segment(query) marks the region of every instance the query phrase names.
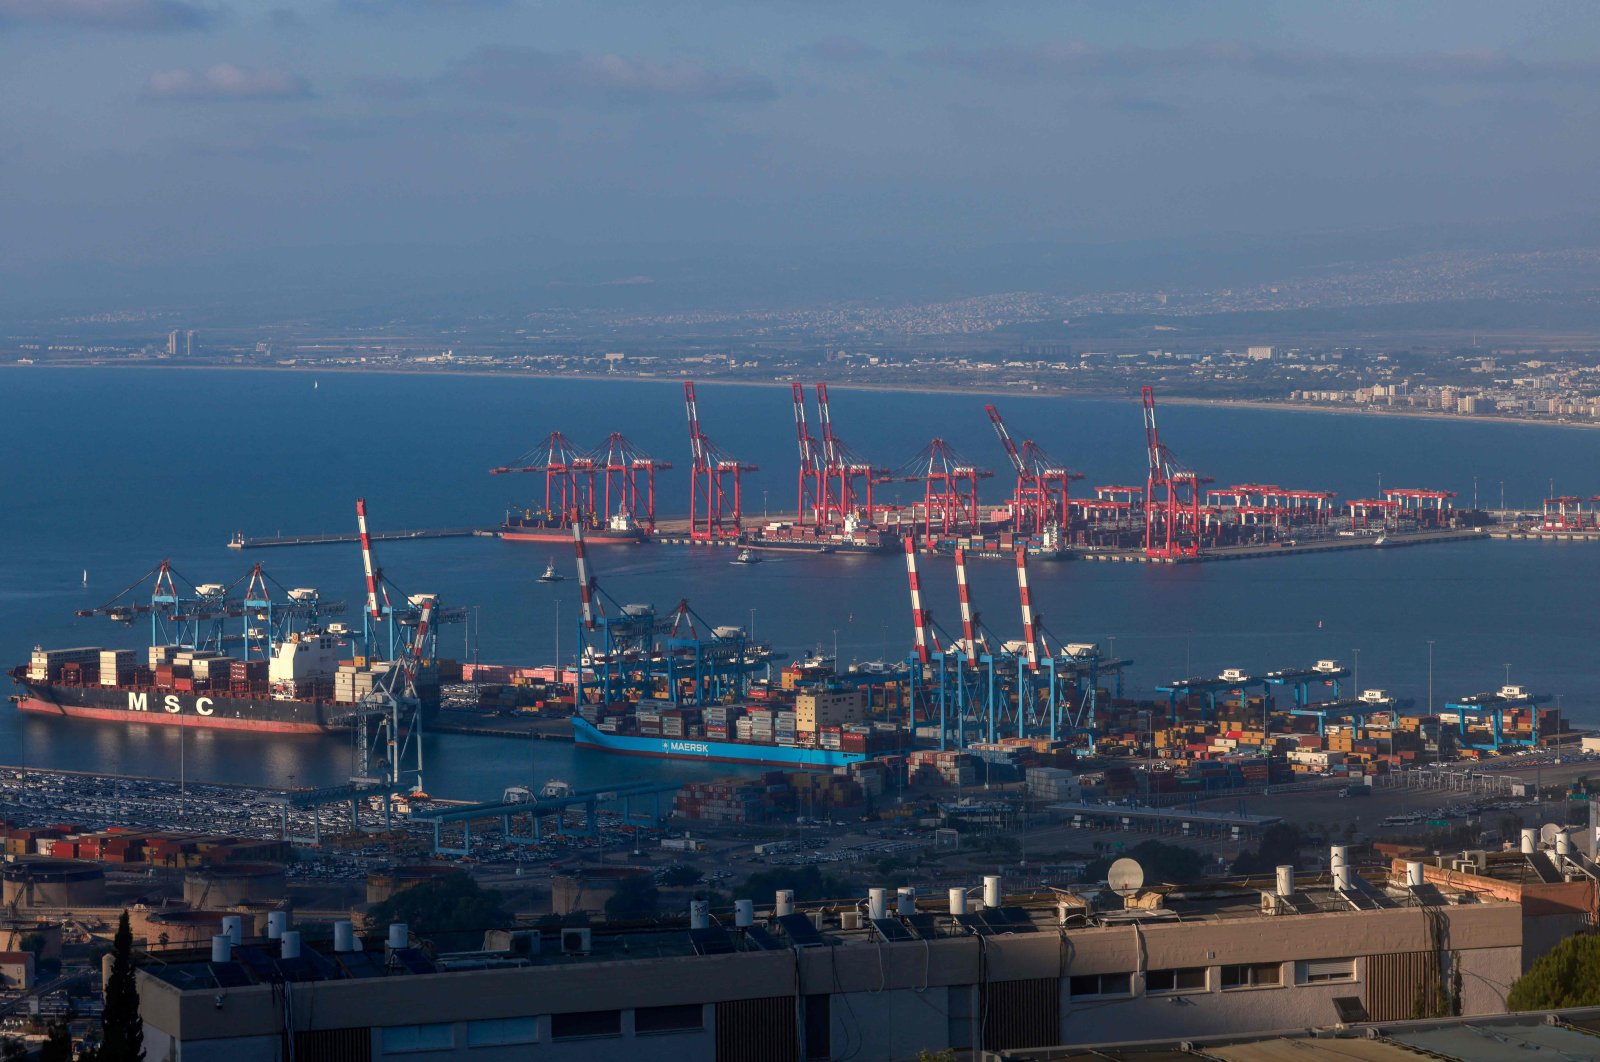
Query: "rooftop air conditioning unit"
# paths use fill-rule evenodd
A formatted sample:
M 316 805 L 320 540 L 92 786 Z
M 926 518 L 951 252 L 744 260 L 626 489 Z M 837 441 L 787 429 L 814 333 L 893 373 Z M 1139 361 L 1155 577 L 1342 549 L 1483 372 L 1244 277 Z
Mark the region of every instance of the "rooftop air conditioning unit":
M 591 950 L 591 930 L 587 928 L 564 928 L 561 932 L 561 946 L 562 954 L 569 955 L 587 956 Z

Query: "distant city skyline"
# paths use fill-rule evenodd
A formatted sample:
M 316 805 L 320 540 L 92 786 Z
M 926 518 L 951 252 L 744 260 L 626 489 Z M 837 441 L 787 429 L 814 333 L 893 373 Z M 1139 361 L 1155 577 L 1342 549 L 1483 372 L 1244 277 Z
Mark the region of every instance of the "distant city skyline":
M 1595 230 L 1589 178 L 1600 156 L 1600 9 L 1584 4 L 1029 3 L 977 8 L 960 3 L 607 5 L 511 0 L 285 0 L 281 4 L 179 0 L 0 0 L 0 84 L 11 104 L 0 122 L 1 272 L 16 299 L 198 301 L 272 296 L 338 303 L 493 291 L 537 304 L 579 300 L 703 301 L 735 288 L 776 301 L 803 289 L 880 296 L 1070 287 L 1112 273 L 1099 287 L 1260 279 L 1256 258 L 1303 265 L 1485 242 L 1524 251 Z

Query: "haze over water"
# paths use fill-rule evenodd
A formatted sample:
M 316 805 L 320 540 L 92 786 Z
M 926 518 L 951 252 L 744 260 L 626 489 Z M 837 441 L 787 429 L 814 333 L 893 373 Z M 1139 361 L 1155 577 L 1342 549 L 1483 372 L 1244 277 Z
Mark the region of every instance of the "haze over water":
M 8 460 L 0 469 L 0 655 L 10 667 L 36 644 L 143 647 L 149 628 L 73 618 L 73 610 L 101 604 L 164 557 L 193 582 L 232 582 L 258 560 L 285 586 L 314 586 L 358 609 L 363 575 L 355 545 L 230 552 L 230 535 L 353 529 L 353 498 L 367 497 L 376 529 L 497 523 L 507 500 L 532 498 L 537 478 L 487 476 L 557 428 L 589 447 L 615 429 L 677 466 L 658 480 L 660 514 L 686 510 L 688 451 L 679 383 L 321 374 L 244 372 L 32 369 L 4 372 L 8 410 L 0 436 Z M 1256 671 L 1360 654 L 1360 683 L 1426 701 L 1429 639 L 1434 640 L 1435 701 L 1495 687 L 1506 678 L 1555 696 L 1578 724 L 1600 725 L 1594 698 L 1600 548 L 1584 543 L 1486 542 L 1193 566 L 1035 563 L 1035 598 L 1057 640 L 1097 642 L 1135 660 L 1128 689 L 1140 694 L 1171 678 L 1236 666 Z M 1578 429 L 1166 405 L 1160 412 L 1163 436 L 1181 459 L 1222 484 L 1251 481 L 1333 489 L 1343 498 L 1371 496 L 1382 484 L 1456 489 L 1469 504 L 1475 475 L 1482 504 L 1533 505 L 1548 492 L 1600 493 L 1600 435 Z M 620 601 L 651 601 L 664 611 L 684 596 L 708 622 L 748 624 L 793 655 L 837 641 L 844 661 L 902 657 L 910 636 L 903 564 L 898 557 L 776 556 L 756 567 L 730 567 L 728 550 L 653 546 L 594 550 L 601 584 Z M 535 582 L 549 557 L 571 575 L 570 550 L 475 538 L 378 544 L 380 564 L 401 588 L 476 607 L 481 660 L 546 663 L 556 651 L 558 606 L 562 655 L 572 653 L 577 585 Z M 937 434 L 995 473 L 981 496 L 997 503 L 1010 492 L 1004 461 L 977 396 L 835 391 L 834 426 L 855 450 L 895 468 Z M 436 735 L 427 742 L 429 791 L 463 799 L 493 796 L 506 784 L 561 776 L 580 784 L 626 777 L 711 776 L 731 769 L 608 757 L 563 745 Z M 1136 395 L 1120 401 L 1003 397 L 997 400 L 1016 438 L 1033 438 L 1088 478 L 1075 487 L 1143 481 L 1143 442 Z M 0 762 L 177 777 L 180 738 L 167 728 L 24 719 L 0 708 Z M 722 448 L 762 467 L 744 486 L 748 511 L 793 507 L 795 452 L 787 387 L 700 386 L 701 425 Z M 348 744 L 337 738 L 264 739 L 190 730 L 182 741 L 188 777 L 285 785 L 332 784 L 351 773 Z M 1006 563 L 973 562 L 974 603 L 1001 638 L 1020 631 L 1014 575 Z M 926 559 L 923 578 L 936 622 L 957 626 L 950 562 Z M 463 654 L 463 630 L 444 630 L 442 653 Z M 909 503 L 917 486 L 884 488 Z

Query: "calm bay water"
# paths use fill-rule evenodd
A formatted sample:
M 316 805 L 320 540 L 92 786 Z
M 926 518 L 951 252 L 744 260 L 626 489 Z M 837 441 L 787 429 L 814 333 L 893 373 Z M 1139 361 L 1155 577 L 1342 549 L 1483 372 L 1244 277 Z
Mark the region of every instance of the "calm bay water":
M 659 480 L 662 514 L 686 509 L 687 453 L 680 384 L 451 377 L 321 375 L 222 371 L 28 369 L 0 372 L 7 413 L 0 426 L 0 660 L 22 662 L 34 644 L 143 646 L 148 629 L 73 618 L 73 610 L 100 604 L 166 556 L 191 581 L 231 583 L 259 559 L 284 586 L 310 585 L 358 605 L 363 577 L 354 544 L 239 553 L 224 548 L 231 534 L 351 529 L 355 496 L 367 497 L 376 527 L 494 524 L 508 501 L 532 496 L 535 477 L 489 477 L 484 470 L 511 460 L 556 427 L 588 446 L 615 428 L 677 467 Z M 1325 656 L 1359 661 L 1361 683 L 1425 699 L 1431 638 L 1437 699 L 1498 686 L 1505 677 L 1556 696 L 1576 721 L 1600 726 L 1594 659 L 1600 545 L 1486 542 L 1198 566 L 1036 564 L 1035 593 L 1047 625 L 1061 640 L 1097 640 L 1136 660 L 1129 687 L 1143 691 L 1180 674 L 1301 665 Z M 1172 406 L 1161 411 L 1163 436 L 1183 460 L 1223 483 L 1255 480 L 1369 496 L 1383 484 L 1446 487 L 1493 504 L 1532 505 L 1547 492 L 1600 493 L 1600 434 L 1574 429 Z M 836 642 L 844 660 L 901 657 L 910 635 L 900 558 L 779 556 L 755 567 L 730 567 L 728 551 L 660 546 L 594 550 L 600 581 L 616 598 L 669 608 L 682 596 L 711 622 L 748 624 L 794 654 Z M 535 582 L 551 553 L 570 572 L 569 552 L 482 538 L 379 544 L 380 562 L 400 587 L 476 607 L 482 660 L 546 662 L 557 651 L 572 652 L 576 585 Z M 483 798 L 514 782 L 716 775 L 729 769 L 613 758 L 558 745 L 438 735 L 428 741 L 430 791 Z M 895 466 L 937 434 L 991 468 L 1005 464 L 976 396 L 838 391 L 834 395 L 835 427 L 853 448 Z M 1017 438 L 1032 437 L 1097 483 L 1139 482 L 1144 466 L 1138 402 L 1007 397 L 998 401 Z M 163 728 L 34 720 L 0 709 L 0 762 L 177 776 L 179 736 Z M 795 455 L 787 387 L 700 387 L 702 427 L 724 448 L 763 467 L 745 483 L 748 507 L 792 508 Z M 189 731 L 181 753 L 190 777 L 301 785 L 331 783 L 349 775 L 349 749 L 339 738 L 260 739 Z M 1020 629 L 1014 579 L 1006 563 L 973 563 L 973 598 L 988 624 L 1005 637 Z M 948 562 L 927 560 L 923 576 L 936 621 L 956 626 L 954 579 Z M 446 653 L 466 651 L 463 629 L 444 630 Z M 998 473 L 984 495 L 997 501 L 1010 490 Z

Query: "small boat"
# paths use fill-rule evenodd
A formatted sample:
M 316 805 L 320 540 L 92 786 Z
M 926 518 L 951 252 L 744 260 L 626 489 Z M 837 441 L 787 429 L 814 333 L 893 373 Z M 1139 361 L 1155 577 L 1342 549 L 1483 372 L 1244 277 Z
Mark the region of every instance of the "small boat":
M 1386 536 L 1380 534 L 1373 542 L 1373 547 L 1382 547 L 1386 545 Z
M 746 565 L 759 563 L 763 560 L 756 552 L 748 548 L 745 548 L 740 550 L 736 558 L 730 563 Z
M 552 558 L 549 562 L 543 574 L 539 576 L 538 581 L 548 583 L 564 581 L 565 577 L 557 571 Z
M 82 585 L 86 588 L 88 584 L 87 570 L 84 568 L 82 578 Z

